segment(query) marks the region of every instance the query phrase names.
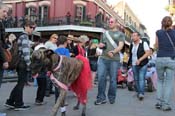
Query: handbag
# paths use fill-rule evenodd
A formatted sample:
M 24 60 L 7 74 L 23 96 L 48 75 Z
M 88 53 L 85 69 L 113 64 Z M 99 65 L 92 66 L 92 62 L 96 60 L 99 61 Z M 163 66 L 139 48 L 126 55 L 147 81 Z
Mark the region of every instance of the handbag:
M 11 62 L 12 58 L 11 52 L 7 49 L 2 48 L 4 49 L 4 52 L 5 58 L 7 62 Z
M 114 49 L 118 47 L 116 43 L 114 41 L 109 34 L 109 31 L 106 31 L 105 34 L 107 38 L 114 48 Z M 120 51 L 119 54 L 120 58 L 120 62 L 124 61 L 123 60 L 123 55 Z
M 168 38 L 174 50 L 174 57 L 173 55 L 172 59 L 175 59 L 175 45 L 174 45 L 172 40 L 169 34 L 166 32 Z

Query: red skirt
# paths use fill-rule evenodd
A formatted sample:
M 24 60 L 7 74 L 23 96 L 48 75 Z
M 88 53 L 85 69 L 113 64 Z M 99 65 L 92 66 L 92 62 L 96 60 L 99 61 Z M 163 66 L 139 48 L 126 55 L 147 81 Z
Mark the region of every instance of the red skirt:
M 74 83 L 72 83 L 70 87 L 72 91 L 76 93 L 77 96 L 80 103 L 85 104 L 87 101 L 87 94 L 89 89 L 92 88 L 92 80 L 91 71 L 88 59 L 80 55 L 79 55 L 75 57 L 83 62 L 83 66 L 78 78 L 77 79 Z

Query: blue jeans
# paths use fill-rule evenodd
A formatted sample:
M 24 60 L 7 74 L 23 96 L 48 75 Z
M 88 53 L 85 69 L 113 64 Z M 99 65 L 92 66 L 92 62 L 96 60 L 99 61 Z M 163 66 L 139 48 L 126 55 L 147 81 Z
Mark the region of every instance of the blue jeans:
M 139 94 L 143 94 L 144 95 L 145 81 L 145 77 L 147 69 L 147 65 L 142 66 L 142 67 L 135 65 L 132 66 L 132 67 L 134 79 L 137 93 Z
M 171 102 L 171 98 L 173 89 L 174 78 L 175 72 L 175 58 L 173 61 L 171 58 L 167 57 L 158 57 L 156 63 L 157 72 L 158 76 L 157 89 L 157 97 L 158 103 L 162 104 L 163 107 L 165 107 L 169 106 Z
M 108 74 L 110 78 L 110 82 L 108 92 L 108 97 L 109 101 L 115 101 L 116 96 L 117 84 L 116 80 L 117 76 L 117 70 L 118 70 L 120 65 L 119 61 L 109 60 L 101 58 L 99 58 L 97 71 L 98 75 L 98 89 L 97 100 L 101 101 L 106 100 L 106 94 L 105 94 L 107 79 Z

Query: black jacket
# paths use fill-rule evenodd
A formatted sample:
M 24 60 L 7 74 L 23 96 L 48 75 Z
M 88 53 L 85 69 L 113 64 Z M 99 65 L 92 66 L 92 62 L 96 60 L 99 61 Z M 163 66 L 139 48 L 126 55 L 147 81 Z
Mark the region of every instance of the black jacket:
M 5 47 L 5 29 L 4 25 L 2 21 L 0 21 L 0 68 L 2 68 L 2 64 L 7 60 L 5 60 L 5 56 L 3 50 Z
M 140 42 L 139 45 L 137 52 L 137 57 L 138 59 L 144 55 L 145 53 L 144 48 L 144 44 L 143 46 L 144 42 L 143 40 L 141 44 Z M 132 52 L 133 44 L 131 44 L 130 49 L 130 55 L 128 63 L 129 66 L 133 65 L 132 64 Z M 147 58 L 142 61 L 141 62 L 139 66 L 141 66 L 141 67 L 147 64 L 148 62 L 148 58 Z

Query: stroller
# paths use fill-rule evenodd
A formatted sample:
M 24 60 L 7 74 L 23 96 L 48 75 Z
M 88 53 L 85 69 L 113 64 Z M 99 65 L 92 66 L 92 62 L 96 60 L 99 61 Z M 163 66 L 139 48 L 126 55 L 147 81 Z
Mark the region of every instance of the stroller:
M 126 88 L 127 86 L 127 69 L 121 67 L 118 71 L 117 80 L 117 85 L 121 85 L 122 88 Z
M 153 64 L 148 64 L 147 73 L 146 71 L 145 80 L 145 85 L 147 86 L 145 86 L 148 92 L 154 92 L 152 91 L 156 90 L 157 75 L 156 69 L 155 66 L 151 65 Z M 129 92 L 130 91 L 132 91 L 136 89 L 134 85 L 135 85 L 134 82 L 133 74 L 132 69 L 131 67 L 128 71 L 127 84 Z
M 127 86 L 129 91 L 134 91 L 134 80 L 133 75 L 132 68 L 129 68 L 128 72 L 127 73 Z
M 148 66 L 145 78 L 147 82 L 146 85 L 148 93 L 149 92 L 154 92 L 152 91 L 156 90 L 157 80 L 157 73 L 155 65 L 150 63 L 149 65 L 148 63 Z

